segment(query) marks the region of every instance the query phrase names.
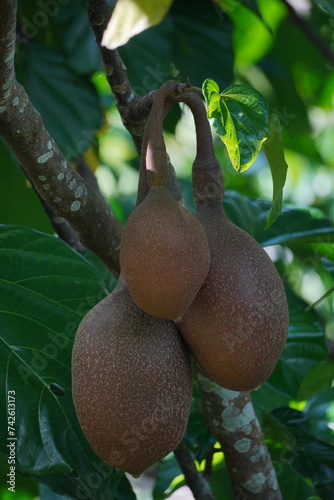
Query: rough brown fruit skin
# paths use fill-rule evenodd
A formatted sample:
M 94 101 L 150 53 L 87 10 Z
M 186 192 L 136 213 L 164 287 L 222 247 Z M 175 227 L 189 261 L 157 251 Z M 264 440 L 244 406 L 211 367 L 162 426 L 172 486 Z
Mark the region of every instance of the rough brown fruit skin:
M 248 234 L 236 226 L 225 216 L 220 201 L 198 207 L 197 216 L 206 229 L 211 252 L 211 264 L 209 273 L 198 295 L 184 316 L 179 326 L 182 334 L 191 352 L 205 374 L 227 389 L 238 391 L 248 391 L 259 387 L 267 380 L 274 368 L 285 344 L 289 323 L 287 302 L 283 285 L 277 272 L 269 257 L 260 245 Z
M 167 318 L 175 321 L 179 320 L 192 302 L 200 288 L 209 270 L 210 262 L 210 253 L 206 235 L 203 227 L 196 218 L 177 203 L 165 187 L 156 187 L 151 189 L 143 202 L 136 208 L 127 221 L 123 231 L 120 252 L 120 265 L 130 293 L 137 305 L 147 313 L 162 318 Z
M 192 389 L 192 382 L 189 355 L 175 326 L 171 321 L 161 320 L 147 315 L 134 304 L 124 284 L 120 281 L 115 290 L 92 309 L 81 322 L 75 339 L 72 355 L 72 387 L 74 404 L 80 424 L 87 439 L 97 454 L 106 462 L 136 476 L 171 452 L 180 442 L 186 429 L 189 413 Z

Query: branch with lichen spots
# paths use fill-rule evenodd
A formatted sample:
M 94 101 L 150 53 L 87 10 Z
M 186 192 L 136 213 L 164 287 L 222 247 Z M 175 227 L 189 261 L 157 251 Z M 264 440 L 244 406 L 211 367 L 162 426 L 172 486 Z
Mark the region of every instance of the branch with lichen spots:
M 77 233 L 83 245 L 97 254 L 116 275 L 119 270 L 119 263 L 118 252 L 120 243 L 122 227 L 120 223 L 110 212 L 108 207 L 73 168 L 69 164 L 45 128 L 41 116 L 33 106 L 23 87 L 15 80 L 14 63 L 16 32 L 15 34 L 17 4 L 15 0 L 8 0 L 2 4 L 0 18 L 2 33 L 0 41 L 0 133 L 14 153 L 40 196 L 53 209 L 55 213 L 65 218 Z
M 220 443 L 225 457 L 226 464 L 232 483 L 236 497 L 245 500 L 282 500 L 276 476 L 260 425 L 255 414 L 250 395 L 246 392 L 237 392 L 224 389 L 198 372 L 198 383 L 202 397 L 203 413 L 208 428 Z

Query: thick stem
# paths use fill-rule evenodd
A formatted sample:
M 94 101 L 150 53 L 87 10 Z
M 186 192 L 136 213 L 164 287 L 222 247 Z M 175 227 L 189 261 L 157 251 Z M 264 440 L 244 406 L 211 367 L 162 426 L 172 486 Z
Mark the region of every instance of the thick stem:
M 183 102 L 191 109 L 193 114 L 196 128 L 197 150 L 192 172 L 194 198 L 197 205 L 219 201 L 221 202 L 224 194 L 224 182 L 220 166 L 215 154 L 210 124 L 207 118 L 205 106 L 200 96 L 196 93 L 187 91 L 182 94 L 177 100 Z
M 198 372 L 198 381 L 203 403 L 203 413 L 207 426 L 220 443 L 225 456 L 226 464 L 233 485 L 236 500 L 282 500 L 275 473 L 268 450 L 265 444 L 261 428 L 255 414 L 249 392 L 237 392 L 224 389 Z
M 186 480 L 187 485 L 188 485 L 192 492 L 195 500 L 214 500 L 214 497 L 212 493 L 208 482 L 201 474 L 197 469 L 193 459 L 183 439 L 178 446 L 174 451 L 174 454 L 181 468 Z
M 168 159 L 163 134 L 163 123 L 165 115 L 165 104 L 167 97 L 177 95 L 179 87 L 178 82 L 170 80 L 164 83 L 159 90 L 154 93 L 153 99 L 153 103 L 145 131 L 143 143 L 144 147 L 144 152 L 146 146 L 146 169 L 147 179 L 149 186 L 167 186 L 168 180 Z

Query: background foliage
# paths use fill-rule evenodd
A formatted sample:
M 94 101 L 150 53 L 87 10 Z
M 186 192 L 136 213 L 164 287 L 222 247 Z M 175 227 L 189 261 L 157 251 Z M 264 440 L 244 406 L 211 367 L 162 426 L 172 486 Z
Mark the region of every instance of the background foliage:
M 262 152 L 250 169 L 241 174 L 234 172 L 223 144 L 217 138 L 216 151 L 223 169 L 227 191 L 224 204 L 229 217 L 265 246 L 275 262 L 287 289 L 290 311 L 289 339 L 277 367 L 268 382 L 251 395 L 271 452 L 284 499 L 331 498 L 334 487 L 334 405 L 333 401 L 334 353 L 333 287 L 334 267 L 334 200 L 332 195 L 334 183 L 333 114 L 334 77 L 331 64 L 318 47 L 288 16 L 284 2 L 277 0 L 220 1 L 175 0 L 162 23 L 136 36 L 120 48 L 133 88 L 142 95 L 172 77 L 200 86 L 207 77 L 216 81 L 222 91 L 233 82 L 252 86 L 264 96 L 271 112 L 277 114 L 282 124 L 286 158 L 289 166 L 282 215 L 268 230 L 264 230 L 272 195 L 272 182 L 266 157 Z M 12 154 L 0 138 L 0 238 L 1 412 L 5 412 L 7 390 L 15 389 L 17 400 L 17 467 L 25 475 L 17 479 L 17 491 L 28 500 L 39 494 L 35 477 L 60 494 L 65 492 L 73 498 L 115 498 L 127 500 L 135 497 L 129 482 L 120 472 L 102 463 L 89 447 L 78 426 L 70 394 L 70 352 L 77 325 L 85 313 L 114 287 L 114 280 L 94 255 L 80 256 L 56 238 L 39 201 Z M 122 126 L 103 75 L 98 50 L 88 23 L 85 0 L 53 3 L 20 0 L 18 41 L 16 62 L 17 74 L 59 146 L 70 160 L 83 153 L 97 176 L 102 190 L 115 213 L 123 222 L 134 207 L 138 174 L 138 158 L 129 136 Z M 183 188 L 188 208 L 193 209 L 190 174 L 194 150 L 194 131 L 189 113 L 178 108 L 166 120 L 166 143 Z M 299 14 L 317 31 L 330 49 L 334 49 L 333 26 L 334 7 L 330 1 L 299 2 Z M 192 409 L 186 440 L 200 467 L 215 441 L 202 422 L 199 397 L 195 387 Z M 165 498 L 185 482 L 172 454 L 160 463 L 153 492 L 154 500 Z M 217 499 L 233 498 L 222 453 L 215 453 L 211 483 Z M 7 471 L 6 429 L 1 427 L 1 470 Z M 40 487 L 41 499 L 53 498 L 49 488 Z M 5 485 L 2 498 L 8 493 Z

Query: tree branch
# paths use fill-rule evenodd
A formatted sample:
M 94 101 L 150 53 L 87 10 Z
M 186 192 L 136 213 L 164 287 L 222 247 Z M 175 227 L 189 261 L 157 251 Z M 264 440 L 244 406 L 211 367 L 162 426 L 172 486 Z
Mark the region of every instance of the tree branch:
M 186 480 L 187 484 L 191 490 L 195 499 L 196 500 L 214 500 L 209 483 L 207 481 L 197 469 L 193 459 L 183 439 L 178 446 L 174 451 L 174 454 L 181 468 Z
M 255 414 L 249 393 L 231 391 L 223 388 L 198 372 L 198 381 L 203 403 L 203 414 L 208 428 L 221 444 L 225 457 L 227 467 L 234 489 L 236 497 L 245 500 L 282 500 L 275 473 L 268 450 L 265 444 L 261 428 Z
M 99 47 L 107 79 L 116 101 L 117 107 L 123 122 L 133 139 L 136 149 L 140 154 L 143 134 L 147 118 L 153 101 L 150 94 L 142 97 L 135 93 L 132 89 L 128 79 L 126 67 L 117 50 L 110 50 L 101 46 L 103 34 L 108 25 L 111 16 L 106 0 L 87 0 L 88 6 L 88 14 L 91 26 L 94 32 L 96 41 Z
M 79 236 L 81 243 L 98 255 L 116 275 L 119 270 L 118 252 L 122 227 L 120 223 L 110 212 L 108 207 L 73 168 L 69 164 L 45 128 L 41 116 L 31 103 L 27 94 L 22 86 L 15 80 L 14 63 L 14 55 L 16 16 L 16 0 L 8 0 L 2 4 L 1 18 L 2 34 L 0 41 L 0 132 L 15 155 L 40 196 L 54 211 L 58 215 L 65 218 Z

